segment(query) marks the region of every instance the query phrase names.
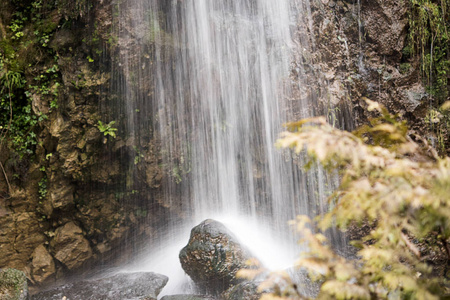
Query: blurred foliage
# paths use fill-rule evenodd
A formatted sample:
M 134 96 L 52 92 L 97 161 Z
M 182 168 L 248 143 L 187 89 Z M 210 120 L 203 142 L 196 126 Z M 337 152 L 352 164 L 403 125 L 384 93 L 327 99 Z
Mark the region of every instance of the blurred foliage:
M 408 135 L 407 124 L 399 121 L 378 103 L 365 99 L 368 104 L 368 109 L 378 115 L 370 124 L 352 133 L 339 130 L 328 124 L 324 117 L 307 119 L 288 125 L 289 131 L 283 133 L 277 145 L 283 148 L 291 148 L 297 153 L 304 151 L 314 160 L 320 162 L 329 170 L 339 170 L 341 177 L 341 185 L 329 199 L 330 211 L 313 222 L 307 217 L 301 215 L 293 223 L 302 234 L 302 242 L 308 245 L 309 251 L 303 253 L 296 266 L 308 271 L 312 279 L 321 283 L 318 299 L 439 299 L 447 293 L 450 256 L 450 158 L 440 158 L 435 154 L 430 157 L 420 155 L 421 149 Z M 371 231 L 351 243 L 358 249 L 356 260 L 350 260 L 336 254 L 322 232 L 333 226 L 344 230 L 358 227 L 364 224 L 370 224 Z M 272 290 L 264 299 L 308 299 L 298 292 L 292 283 L 286 294 L 278 282 L 269 278 Z M 440 269 L 428 263 L 440 256 Z M 241 274 L 248 278 L 254 276 L 256 271 L 249 270 Z M 448 101 L 443 108 L 450 106 Z

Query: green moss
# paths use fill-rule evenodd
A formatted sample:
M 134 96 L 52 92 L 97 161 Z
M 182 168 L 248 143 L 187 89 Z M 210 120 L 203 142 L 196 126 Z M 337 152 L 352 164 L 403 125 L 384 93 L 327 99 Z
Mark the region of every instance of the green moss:
M 5 269 L 0 271 L 0 299 L 7 300 L 16 300 L 23 299 L 22 294 L 27 294 L 27 279 L 24 273 L 21 271 L 13 269 Z
M 422 60 L 421 68 L 423 80 L 428 89 L 429 94 L 435 97 L 437 105 L 442 104 L 445 99 L 449 96 L 449 81 L 450 63 L 448 58 L 450 51 L 450 20 L 449 16 L 450 6 L 450 0 L 443 0 L 439 1 L 433 0 L 410 0 L 410 5 L 409 24 L 410 26 L 408 46 L 404 49 L 404 54 L 418 54 Z
M 411 64 L 409 63 L 403 63 L 401 64 L 400 65 L 400 73 L 405 74 L 407 74 L 410 70 L 411 68 Z

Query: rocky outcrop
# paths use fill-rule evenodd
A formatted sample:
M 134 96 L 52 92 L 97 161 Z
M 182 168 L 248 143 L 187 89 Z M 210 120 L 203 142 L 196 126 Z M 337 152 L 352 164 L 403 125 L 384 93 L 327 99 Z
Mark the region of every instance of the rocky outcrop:
M 46 241 L 46 237 L 44 234 L 45 225 L 40 222 L 38 215 L 34 212 L 22 212 L 14 214 L 10 213 L 0 218 L 0 254 L 0 266 L 6 266 L 27 271 L 27 262 L 32 255 L 36 247 L 37 247 Z
M 63 299 L 78 300 L 135 300 L 139 299 L 146 300 L 156 300 L 158 295 L 166 284 L 169 279 L 165 276 L 153 273 L 121 273 L 110 277 L 98 280 L 82 281 L 69 284 L 46 291 L 33 296 L 33 300 L 59 300 Z
M 50 244 L 54 252 L 54 257 L 70 270 L 76 268 L 80 267 L 86 263 L 92 256 L 92 250 L 88 241 L 84 238 L 82 230 L 72 222 L 69 222 L 55 231 L 55 236 Z
M 12 269 L 0 269 L 0 299 L 5 300 L 25 300 L 29 299 L 27 279 L 24 273 L 18 270 Z
M 111 65 L 116 58 L 118 33 L 113 30 L 113 9 L 109 0 L 98 1 L 88 5 L 81 1 L 63 1 L 49 4 L 43 13 L 33 17 L 45 19 L 33 22 L 30 17 L 23 21 L 24 40 L 32 41 L 26 48 L 12 47 L 21 63 L 25 66 L 21 72 L 27 83 L 25 88 L 18 91 L 25 102 L 31 101 L 30 111 L 27 115 L 40 117 L 32 131 L 35 136 L 35 144 L 29 146 L 30 156 L 21 157 L 5 143 L 0 143 L 0 162 L 6 171 L 0 170 L 0 267 L 13 267 L 24 271 L 32 283 L 39 284 L 80 271 L 84 268 L 94 268 L 96 263 L 118 263 L 118 252 L 123 260 L 127 260 L 141 245 L 136 241 L 133 247 L 122 247 L 126 238 L 145 240 L 153 239 L 157 233 L 155 228 L 164 222 L 162 217 L 167 211 L 168 204 L 162 202 L 162 181 L 167 180 L 167 175 L 161 167 L 160 142 L 155 134 L 148 134 L 137 142 L 125 134 L 125 125 L 128 121 L 117 102 L 119 92 L 112 88 Z M 9 27 L 16 11 L 27 15 L 32 13 L 31 3 L 0 0 L 0 31 L 2 42 L 1 55 L 6 44 L 15 46 Z M 99 127 L 99 120 L 107 124 L 115 120 L 118 130 L 116 138 L 106 137 Z M 42 43 L 34 34 L 38 31 L 46 36 Z M 123 71 L 118 67 L 114 73 L 119 77 Z M 48 26 L 36 28 L 38 22 Z M 130 166 L 136 169 L 131 175 Z
M 380 102 L 392 112 L 410 121 L 410 125 L 414 129 L 424 133 L 424 121 L 428 106 L 427 94 L 420 78 L 418 57 L 407 57 L 404 50 L 407 46 L 409 1 L 381 0 L 342 1 L 338 0 L 311 0 L 311 17 L 312 27 L 299 29 L 296 36 L 299 42 L 307 40 L 309 46 L 296 53 L 295 63 L 299 69 L 302 63 L 304 72 L 297 72 L 293 67 L 293 76 L 298 80 L 305 80 L 307 85 L 297 90 L 298 100 L 305 96 L 316 98 L 322 107 L 318 112 L 329 117 L 330 121 L 344 128 L 350 129 L 366 123 L 371 114 L 367 112 L 364 97 Z M 347 123 L 338 124 L 340 120 L 346 120 Z M 305 75 L 303 79 L 298 78 L 300 74 Z M 333 109 L 333 105 L 338 109 Z
M 40 283 L 44 282 L 55 273 L 56 270 L 54 260 L 44 245 L 39 245 L 34 251 L 32 255 L 31 272 L 31 277 L 35 283 Z
M 212 220 L 206 220 L 201 223 L 192 229 L 189 241 L 186 247 L 181 250 L 179 256 L 183 269 L 200 288 L 212 294 L 219 294 L 228 288 L 232 285 L 236 284 L 240 281 L 236 276 L 237 271 L 246 267 L 246 262 L 251 256 L 249 252 L 239 243 L 233 235 L 222 223 Z

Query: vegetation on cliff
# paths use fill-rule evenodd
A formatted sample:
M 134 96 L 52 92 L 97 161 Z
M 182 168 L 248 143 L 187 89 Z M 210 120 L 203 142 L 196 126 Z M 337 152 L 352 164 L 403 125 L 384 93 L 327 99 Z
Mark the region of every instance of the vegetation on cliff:
M 407 46 L 403 50 L 404 58 L 408 59 L 418 56 L 420 59 L 420 71 L 423 82 L 427 89 L 428 94 L 429 110 L 426 119 L 429 131 L 435 133 L 437 140 L 436 147 L 440 153 L 446 153 L 450 147 L 449 133 L 450 125 L 450 118 L 439 107 L 449 98 L 450 94 L 450 0 L 410 0 L 409 21 L 409 30 Z M 405 66 L 410 66 L 409 62 L 402 65 Z
M 450 28 L 450 0 L 437 1 L 433 0 L 410 0 L 410 10 L 409 23 L 410 27 L 408 39 L 410 44 L 404 50 L 404 54 L 408 55 L 416 53 L 420 55 L 422 63 L 421 66 L 422 75 L 429 92 L 436 100 L 441 105 L 447 98 L 449 94 L 448 84 L 449 86 L 450 62 L 449 58 L 450 52 L 450 38 L 449 34 Z

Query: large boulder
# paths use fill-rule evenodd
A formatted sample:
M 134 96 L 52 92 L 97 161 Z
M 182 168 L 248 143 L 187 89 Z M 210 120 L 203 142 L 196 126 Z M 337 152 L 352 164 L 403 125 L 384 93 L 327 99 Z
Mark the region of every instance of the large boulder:
M 82 281 L 61 286 L 51 290 L 39 293 L 33 297 L 33 300 L 59 300 L 63 299 L 72 300 L 156 300 L 158 295 L 167 283 L 168 279 L 166 276 L 149 272 L 139 272 L 137 273 L 122 273 L 103 279 L 88 281 Z
M 29 299 L 27 279 L 23 272 L 15 269 L 0 269 L 0 299 L 5 300 L 24 300 Z
M 82 229 L 72 222 L 70 222 L 56 229 L 54 238 L 50 244 L 54 250 L 54 257 L 63 264 L 70 270 L 79 268 L 91 258 L 93 254 L 89 243 L 85 237 L 84 237 Z
M 192 229 L 189 242 L 180 252 L 179 257 L 184 270 L 202 291 L 213 294 L 219 294 L 231 286 L 239 283 L 236 274 L 238 270 L 245 268 L 246 262 L 251 256 L 248 250 L 243 247 L 226 227 L 222 223 L 212 220 L 206 220 Z

